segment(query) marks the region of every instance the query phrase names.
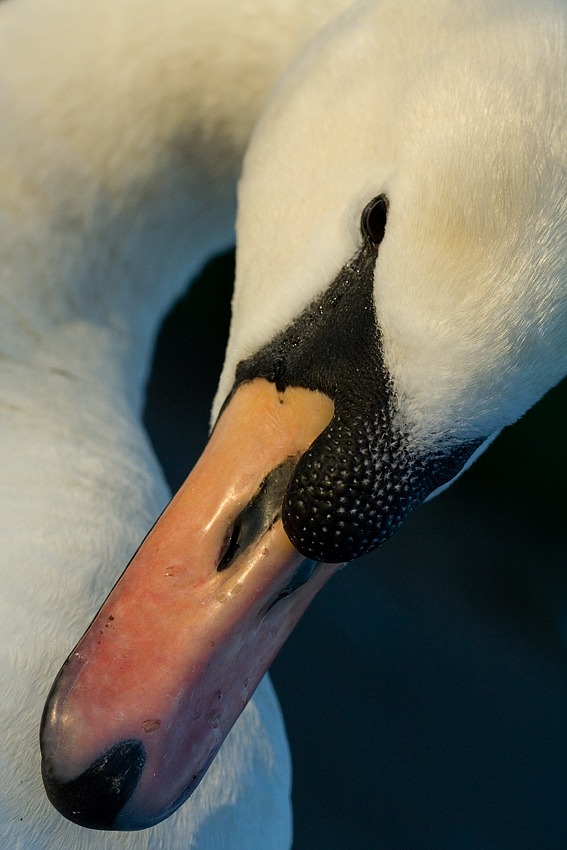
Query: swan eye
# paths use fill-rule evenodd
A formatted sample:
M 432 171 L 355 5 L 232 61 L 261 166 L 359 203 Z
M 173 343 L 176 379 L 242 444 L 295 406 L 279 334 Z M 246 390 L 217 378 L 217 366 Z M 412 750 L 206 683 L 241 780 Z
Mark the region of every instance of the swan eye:
M 363 235 L 367 237 L 374 246 L 378 246 L 381 242 L 384 236 L 386 224 L 389 203 L 387 198 L 383 193 L 368 203 L 362 212 L 361 221 L 361 228 Z

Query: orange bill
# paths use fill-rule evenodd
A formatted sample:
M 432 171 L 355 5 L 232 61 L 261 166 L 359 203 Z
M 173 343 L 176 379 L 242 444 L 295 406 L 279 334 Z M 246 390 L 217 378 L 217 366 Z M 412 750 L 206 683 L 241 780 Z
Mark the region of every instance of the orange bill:
M 198 464 L 155 525 L 57 677 L 46 704 L 41 733 L 44 783 L 51 801 L 69 820 L 94 829 L 142 829 L 160 822 L 179 807 L 197 785 L 279 649 L 317 592 L 340 565 L 307 562 L 288 540 L 281 523 L 281 505 L 297 460 L 332 419 L 334 403 L 324 394 L 290 387 L 281 393 L 267 380 L 257 379 L 238 388 L 227 405 Z

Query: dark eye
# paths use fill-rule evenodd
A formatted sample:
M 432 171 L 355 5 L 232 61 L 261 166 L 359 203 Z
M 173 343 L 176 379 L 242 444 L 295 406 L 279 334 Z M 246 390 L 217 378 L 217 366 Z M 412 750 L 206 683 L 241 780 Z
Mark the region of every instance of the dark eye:
M 380 244 L 384 236 L 389 203 L 386 196 L 381 194 L 368 203 L 364 209 L 361 218 L 361 229 L 363 234 L 376 246 Z

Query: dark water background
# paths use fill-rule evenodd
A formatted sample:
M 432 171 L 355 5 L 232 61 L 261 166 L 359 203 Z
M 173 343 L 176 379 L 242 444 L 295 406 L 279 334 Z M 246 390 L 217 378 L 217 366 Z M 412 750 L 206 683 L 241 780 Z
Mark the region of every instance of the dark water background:
M 382 550 L 347 567 L 320 593 L 270 670 L 284 711 L 293 754 L 296 850 L 567 850 L 567 575 L 565 549 L 567 538 L 567 386 L 564 382 L 513 428 L 507 429 L 474 467 L 446 493 L 420 509 Z M 181 484 L 206 443 L 209 411 L 221 367 L 228 328 L 233 256 L 217 259 L 166 321 L 159 341 L 145 419 L 169 481 L 174 490 Z

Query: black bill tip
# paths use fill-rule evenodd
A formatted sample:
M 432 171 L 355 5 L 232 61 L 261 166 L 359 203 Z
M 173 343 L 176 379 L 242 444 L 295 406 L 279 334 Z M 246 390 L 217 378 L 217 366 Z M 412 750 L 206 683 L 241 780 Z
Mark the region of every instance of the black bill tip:
M 107 830 L 116 829 L 115 820 L 136 789 L 144 767 L 146 756 L 142 742 L 137 740 L 126 740 L 112 746 L 75 779 L 63 782 L 56 778 L 49 760 L 44 760 L 42 767 L 43 780 L 49 800 L 61 814 L 78 825 L 92 829 Z

